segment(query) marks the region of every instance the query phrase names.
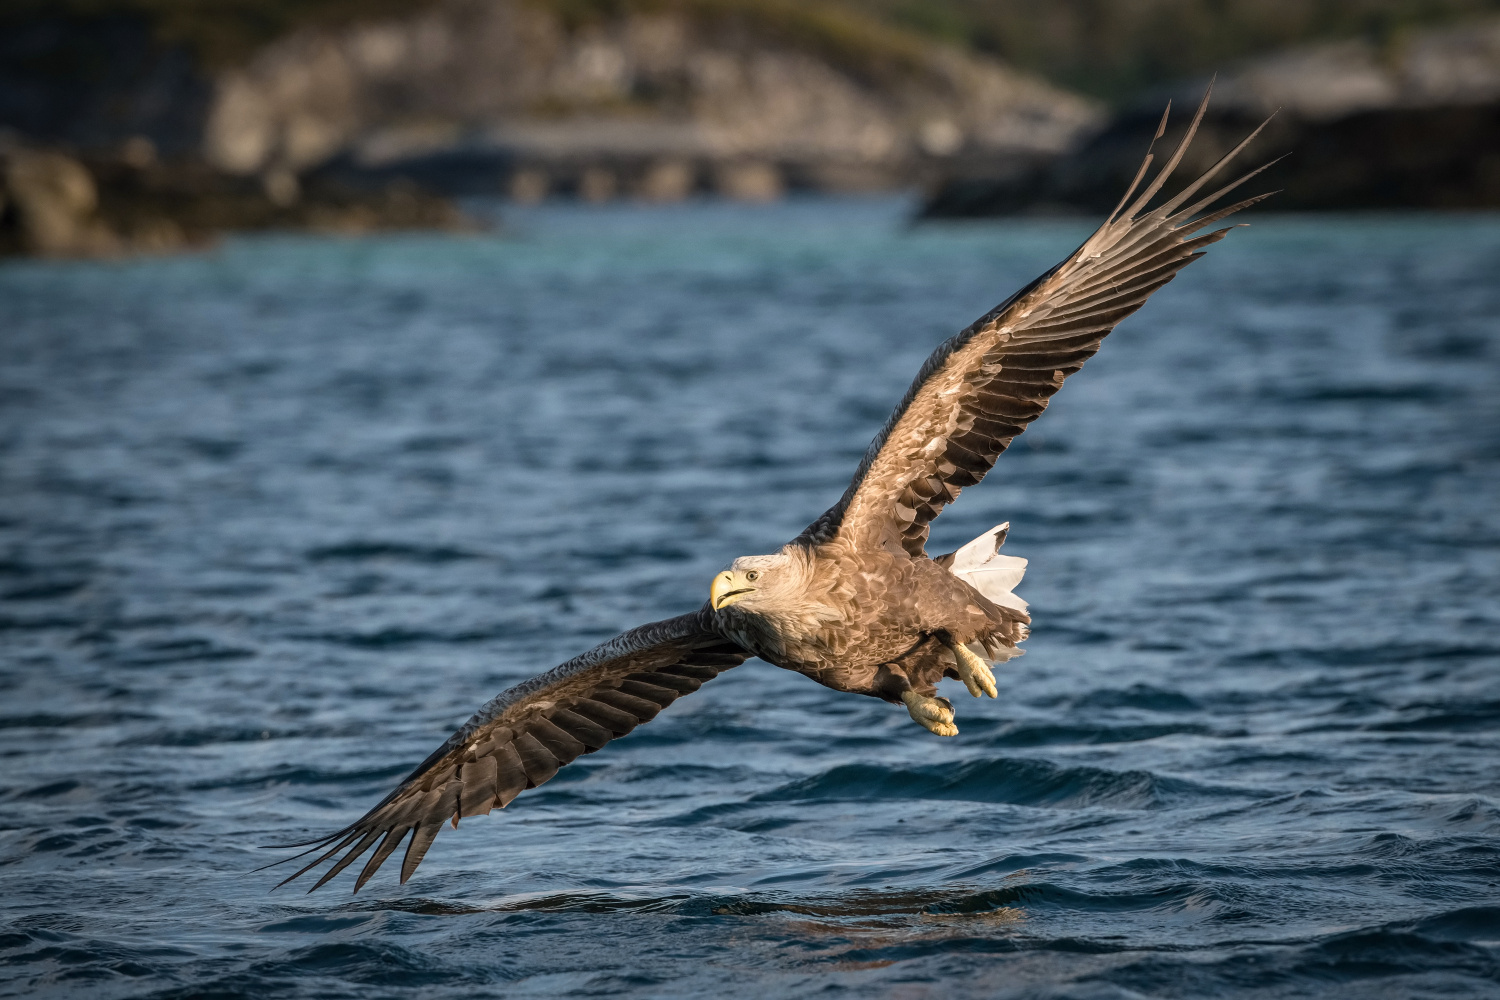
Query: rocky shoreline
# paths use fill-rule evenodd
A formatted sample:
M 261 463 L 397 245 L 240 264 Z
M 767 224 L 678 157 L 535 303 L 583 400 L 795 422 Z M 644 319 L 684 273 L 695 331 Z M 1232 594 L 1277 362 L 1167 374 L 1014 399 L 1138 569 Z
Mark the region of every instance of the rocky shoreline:
M 13 142 L 0 143 L 0 253 L 57 257 L 104 257 L 140 253 L 166 253 L 208 245 L 224 232 L 275 229 L 303 230 L 351 235 L 390 229 L 469 229 L 475 226 L 448 200 L 407 184 L 396 183 L 368 192 L 317 179 L 279 197 L 258 179 L 226 175 L 197 160 L 162 162 L 136 154 L 82 156 Z
M 507 193 L 527 200 L 557 192 L 598 200 L 623 194 L 663 201 L 701 191 L 759 200 L 789 189 L 828 191 L 890 189 L 928 181 L 961 156 L 1033 158 L 1060 154 L 1104 122 L 1096 104 L 988 60 L 828 8 L 787 3 L 717 9 L 711 3 L 628 13 L 571 27 L 553 11 L 513 0 L 454 0 L 412 18 L 300 33 L 275 44 L 221 78 L 207 118 L 203 147 L 207 161 L 232 174 L 323 171 L 346 179 L 408 177 L 449 193 Z
M 1287 155 L 1258 181 L 1259 188 L 1280 190 L 1269 210 L 1440 209 L 1500 208 L 1500 20 L 1460 28 L 1420 33 L 1385 51 L 1369 42 L 1348 42 L 1311 47 L 1254 61 L 1219 80 L 1199 138 L 1184 163 L 1184 175 L 1204 169 L 1263 121 L 1274 114 L 1250 151 L 1259 163 Z M 1209 81 L 1189 83 L 1138 102 L 1075 150 L 1027 170 L 984 168 L 954 173 L 935 186 L 921 213 L 926 218 L 956 218 L 1037 213 L 1108 211 L 1132 177 L 1159 124 L 1162 107 L 1170 100 L 1177 112 L 1163 146 L 1173 143 Z
M 667 202 L 700 195 L 766 202 L 792 192 L 928 191 L 923 218 L 1107 211 L 1132 176 L 1169 97 L 1183 119 L 1208 81 L 1188 81 L 1108 115 L 1102 105 L 985 58 L 827 4 L 789 0 L 682 0 L 674 5 L 606 4 L 582 19 L 545 0 L 431 0 L 381 6 L 384 17 L 303 25 L 213 68 L 124 6 L 105 15 L 47 12 L 24 18 L 0 15 L 0 253 L 102 255 L 193 247 L 231 230 L 281 228 L 352 233 L 394 228 L 469 227 L 451 199 L 462 196 Z M 1274 109 L 1281 109 L 1253 150 L 1264 159 L 1291 152 L 1263 181 L 1282 190 L 1276 210 L 1500 207 L 1500 19 L 1373 42 L 1356 40 L 1297 48 L 1247 62 L 1223 77 L 1187 170 L 1205 167 Z
M 1031 164 L 1060 155 L 1104 122 L 1099 105 L 987 59 L 827 4 L 779 0 L 687 0 L 672 6 L 626 5 L 578 21 L 562 5 L 513 0 L 435 0 L 408 5 L 403 15 L 305 26 L 212 73 L 126 15 L 66 20 L 49 14 L 0 33 L 0 123 L 16 131 L 11 208 L 0 221 L 0 245 L 46 253 L 95 253 L 190 244 L 217 230 L 276 226 L 346 229 L 457 223 L 445 198 L 466 195 L 667 201 L 703 194 L 762 202 L 799 190 L 826 192 L 886 190 L 931 184 L 967 158 Z M 37 155 L 70 158 L 69 181 L 54 191 L 28 172 Z M 92 76 L 45 69 L 96 63 Z

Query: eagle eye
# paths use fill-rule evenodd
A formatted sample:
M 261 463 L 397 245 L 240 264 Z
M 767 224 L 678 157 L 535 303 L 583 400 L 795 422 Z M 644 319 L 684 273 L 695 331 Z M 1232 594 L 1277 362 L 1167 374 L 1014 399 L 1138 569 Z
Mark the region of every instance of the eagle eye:
M 759 571 L 752 570 L 746 573 L 746 580 L 753 582 L 759 578 Z

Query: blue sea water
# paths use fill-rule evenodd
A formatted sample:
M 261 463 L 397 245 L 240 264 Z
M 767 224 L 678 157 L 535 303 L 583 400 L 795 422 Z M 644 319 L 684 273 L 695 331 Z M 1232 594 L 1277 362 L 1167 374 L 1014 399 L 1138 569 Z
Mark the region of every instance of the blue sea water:
M 198 255 L 117 263 L 7 263 L 0 280 L 0 995 L 119 997 L 635 997 L 1460 998 L 1500 994 L 1500 217 L 1455 215 L 1255 217 L 1124 324 L 989 476 L 935 524 L 933 552 L 1009 519 L 1036 625 L 1028 655 L 1001 670 L 999 701 L 972 701 L 953 683 L 960 737 L 931 737 L 895 708 L 750 661 L 497 814 L 445 831 L 407 886 L 388 867 L 356 897 L 347 876 L 310 896 L 252 868 L 285 855 L 260 848 L 337 828 L 363 811 L 488 697 L 630 626 L 697 607 L 713 574 L 735 555 L 772 551 L 830 504 L 928 350 L 1074 247 L 1089 225 L 1066 219 L 907 227 L 904 202 L 811 200 L 760 208 L 710 205 L 509 211 L 499 235 L 242 238 Z

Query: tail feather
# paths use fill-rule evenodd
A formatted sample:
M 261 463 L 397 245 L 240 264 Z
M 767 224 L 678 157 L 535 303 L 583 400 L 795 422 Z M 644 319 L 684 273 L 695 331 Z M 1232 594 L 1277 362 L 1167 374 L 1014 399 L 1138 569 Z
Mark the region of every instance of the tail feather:
M 1028 608 L 1027 602 L 1013 591 L 1023 578 L 1028 562 L 1025 558 L 997 555 L 990 563 L 980 568 L 963 573 L 957 574 L 987 598 L 996 604 L 1022 611 Z
M 1008 534 L 1009 521 L 980 535 L 950 555 L 941 557 L 936 560 L 995 604 L 1024 612 L 1029 605 L 1012 591 L 1021 581 L 1028 563 L 1024 558 L 1000 555 L 998 551 Z

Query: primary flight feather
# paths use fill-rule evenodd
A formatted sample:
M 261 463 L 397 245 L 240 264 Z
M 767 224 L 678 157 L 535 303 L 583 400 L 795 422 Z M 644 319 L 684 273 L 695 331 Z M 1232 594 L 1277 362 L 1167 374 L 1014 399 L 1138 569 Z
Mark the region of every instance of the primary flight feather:
M 1229 229 L 1202 231 L 1267 194 L 1199 215 L 1259 169 L 1198 198 L 1203 188 L 1259 133 L 1259 128 L 1181 192 L 1148 210 L 1189 147 L 1207 106 L 1207 95 L 1169 161 L 1141 188 L 1153 159 L 1150 151 L 1115 212 L 1073 254 L 934 351 L 871 446 L 841 499 L 776 554 L 740 557 L 711 581 L 709 602 L 694 612 L 633 629 L 492 699 L 363 817 L 332 835 L 310 842 L 314 859 L 281 884 L 334 859 L 311 889 L 317 889 L 368 853 L 353 887 L 357 892 L 403 842 L 402 883 L 413 874 L 444 823 L 506 807 L 521 791 L 541 785 L 578 756 L 597 751 L 722 672 L 755 656 L 836 689 L 902 704 L 916 723 L 939 736 L 957 735 L 952 704 L 935 693 L 942 677 L 959 678 L 973 696 L 998 694 L 990 665 L 1018 655 L 1030 621 L 1023 601 L 1013 593 L 1026 561 L 997 554 L 1009 525 L 998 526 L 953 553 L 933 558 L 924 552 L 930 523 L 964 488 L 978 483 L 1013 439 L 1045 409 L 1052 394 L 1097 351 L 1104 336 Z

